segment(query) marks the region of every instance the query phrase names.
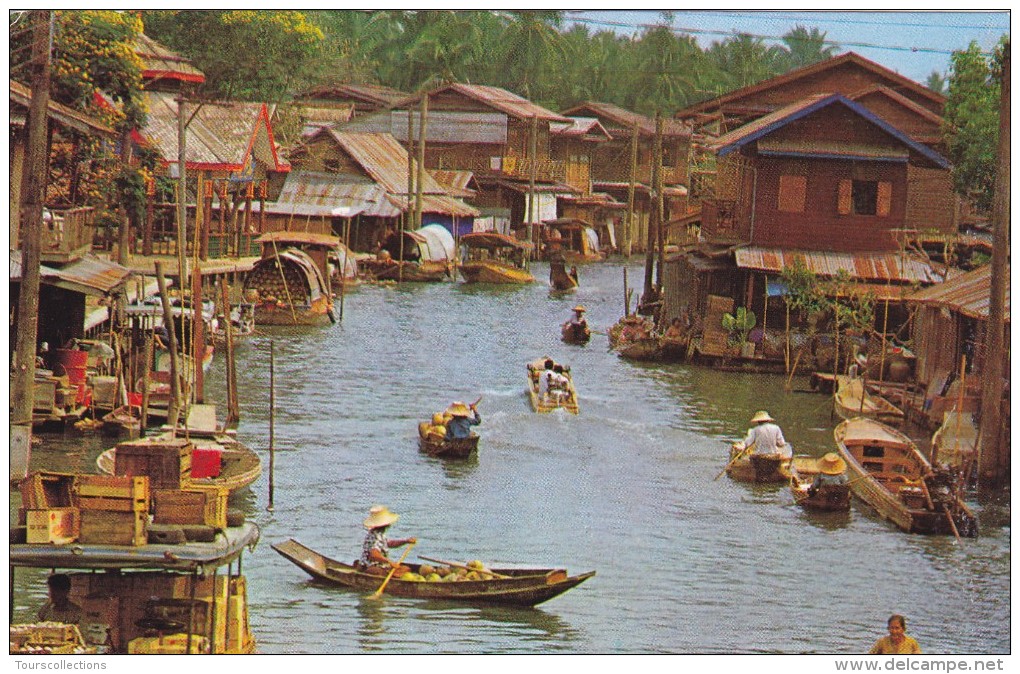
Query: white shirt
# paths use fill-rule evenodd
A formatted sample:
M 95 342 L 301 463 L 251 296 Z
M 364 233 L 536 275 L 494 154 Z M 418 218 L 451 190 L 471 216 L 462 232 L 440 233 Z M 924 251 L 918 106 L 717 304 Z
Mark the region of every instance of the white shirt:
M 767 422 L 756 425 L 750 429 L 744 442 L 746 447 L 754 444 L 753 452 L 757 454 L 781 454 L 785 456 L 791 456 L 792 452 L 787 444 L 779 426 L 771 422 Z

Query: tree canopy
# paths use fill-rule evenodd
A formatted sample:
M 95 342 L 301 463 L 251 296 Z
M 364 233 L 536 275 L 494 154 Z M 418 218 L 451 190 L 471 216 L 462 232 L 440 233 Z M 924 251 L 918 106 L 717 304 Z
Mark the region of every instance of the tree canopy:
M 1002 47 L 1009 41 L 1005 35 L 992 55 L 985 55 L 975 41 L 965 50 L 954 52 L 951 58 L 952 66 L 947 82 L 947 100 L 944 108 L 945 134 L 949 157 L 953 165 L 954 186 L 957 192 L 970 197 L 978 208 L 984 210 L 990 209 L 993 200 L 996 169 L 996 151 L 998 140 Z

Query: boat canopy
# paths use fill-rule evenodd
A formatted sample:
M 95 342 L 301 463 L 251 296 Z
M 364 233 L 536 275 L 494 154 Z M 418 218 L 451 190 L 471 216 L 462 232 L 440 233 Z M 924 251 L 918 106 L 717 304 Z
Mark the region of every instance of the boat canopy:
M 331 274 L 343 268 L 343 278 L 349 280 L 357 279 L 358 269 L 356 258 L 344 244 L 338 244 L 335 248 L 331 249 L 328 254 L 328 263 L 335 269 L 331 269 Z
M 325 293 L 326 283 L 319 269 L 308 254 L 298 248 L 287 248 L 275 256 L 263 258 L 256 263 L 246 279 L 245 288 L 254 287 L 262 275 L 267 273 L 279 277 L 279 271 L 275 269 L 278 260 L 282 263 L 287 263 L 299 270 L 308 288 L 308 296 L 302 299 L 312 303 Z M 258 273 L 262 268 L 269 266 L 269 272 Z M 285 298 L 276 298 L 281 300 Z
M 61 569 L 139 569 L 189 571 L 217 568 L 235 561 L 246 548 L 253 548 L 259 540 L 259 530 L 253 522 L 245 522 L 242 526 L 227 528 L 218 533 L 212 542 L 189 542 L 185 544 L 150 544 L 139 546 L 128 546 L 73 544 L 64 545 L 42 544 L 13 544 L 9 546 L 9 562 L 11 566 Z
M 503 234 L 493 231 L 488 231 L 484 232 L 476 232 L 463 235 L 460 239 L 461 244 L 468 247 L 483 248 L 501 248 L 505 247 L 526 250 L 533 248 L 531 243 Z
M 402 232 L 404 236 L 411 241 L 412 246 L 409 251 L 406 239 L 403 254 L 405 260 L 419 260 L 423 262 L 451 262 L 455 259 L 456 245 L 452 235 L 444 226 L 432 224 L 413 231 Z M 395 259 L 399 259 L 400 252 L 399 248 L 400 242 L 399 235 L 395 234 L 388 239 L 384 248 L 388 250 Z
M 265 245 L 271 248 L 274 243 L 278 246 L 291 246 L 295 245 L 318 246 L 328 248 L 333 248 L 342 245 L 341 239 L 335 236 L 309 232 L 276 231 L 264 233 L 257 238 L 256 242 Z

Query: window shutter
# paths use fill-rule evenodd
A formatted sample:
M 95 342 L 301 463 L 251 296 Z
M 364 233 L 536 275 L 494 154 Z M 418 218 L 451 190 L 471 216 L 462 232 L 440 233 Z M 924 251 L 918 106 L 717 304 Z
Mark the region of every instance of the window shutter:
M 891 182 L 884 181 L 878 183 L 876 215 L 881 216 L 888 216 L 891 211 L 892 187 Z
M 806 176 L 801 176 L 781 175 L 779 183 L 778 208 L 779 212 L 798 213 L 803 213 L 805 210 L 806 194 Z
M 837 207 L 839 215 L 848 215 L 852 213 L 852 180 L 840 180 L 838 188 L 838 203 Z

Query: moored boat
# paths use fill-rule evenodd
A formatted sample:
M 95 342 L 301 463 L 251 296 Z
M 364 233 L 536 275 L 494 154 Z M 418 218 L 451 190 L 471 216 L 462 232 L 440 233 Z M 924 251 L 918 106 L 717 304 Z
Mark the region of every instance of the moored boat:
M 531 244 L 497 232 L 476 232 L 462 235 L 460 243 L 464 250 L 462 262 L 457 266 L 466 283 L 517 284 L 526 284 L 535 282 L 535 277 L 526 269 L 526 260 L 528 253 L 533 246 Z
M 547 413 L 561 408 L 573 414 L 579 414 L 579 406 L 572 376 L 568 367 L 563 368 L 563 374 L 567 381 L 565 391 L 562 395 L 549 395 L 542 390 L 542 377 L 548 357 L 542 357 L 527 364 L 528 394 L 534 411 L 538 413 Z
M 790 457 L 782 455 L 765 455 L 748 452 L 743 441 L 732 443 L 730 450 L 730 459 L 725 471 L 730 478 L 737 481 L 767 484 L 780 484 L 788 482 L 790 478 Z
M 898 424 L 902 422 L 904 417 L 904 412 L 881 396 L 867 391 L 862 378 L 843 375 L 836 375 L 835 380 L 834 408 L 837 415 L 845 420 L 861 417 L 871 418 L 888 424 Z
M 387 237 L 375 259 L 363 259 L 358 266 L 365 277 L 375 281 L 442 282 L 454 278 L 456 271 L 456 249 L 452 234 L 442 225 L 432 224 L 413 231 L 396 232 Z
M 579 278 L 577 272 L 576 267 L 572 267 L 570 271 L 567 271 L 564 257 L 561 255 L 551 255 L 549 263 L 550 267 L 549 280 L 550 286 L 554 291 L 564 293 L 575 290 L 579 285 Z
M 979 430 L 970 412 L 946 411 L 943 416 L 943 422 L 932 436 L 932 463 L 955 469 L 968 478 L 974 473 L 979 452 Z
M 587 324 L 579 324 L 571 321 L 567 321 L 561 325 L 561 338 L 563 342 L 570 344 L 585 344 L 590 340 L 591 332 Z
M 332 299 L 326 279 L 309 254 L 296 247 L 279 249 L 271 239 L 264 247 L 263 256 L 246 276 L 243 290 L 245 299 L 255 305 L 255 322 L 260 325 L 325 325 L 336 320 Z
M 850 487 L 848 483 L 838 484 L 822 484 L 815 486 L 816 477 L 833 463 L 832 458 L 838 461 L 837 471 L 828 474 L 843 474 L 846 467 L 844 461 L 837 456 L 830 456 L 828 454 L 824 457 L 794 456 L 790 466 L 790 489 L 796 504 L 808 510 L 845 512 L 850 510 Z
M 385 586 L 384 594 L 401 597 L 481 603 L 509 606 L 534 606 L 560 595 L 595 575 L 593 571 L 570 577 L 566 570 L 557 568 L 536 568 L 532 569 L 491 569 L 490 580 L 458 580 L 454 582 L 429 582 L 391 578 Z M 293 539 L 272 546 L 274 550 L 306 572 L 317 581 L 342 586 L 359 592 L 376 593 L 384 580 L 380 576 L 363 572 L 356 567 L 327 557 Z M 403 565 L 418 573 L 422 565 L 404 562 Z
M 873 419 L 858 417 L 841 423 L 835 428 L 834 437 L 841 457 L 846 461 L 853 493 L 877 511 L 881 517 L 892 522 L 902 530 L 909 533 L 977 536 L 977 520 L 960 497 L 956 478 L 947 471 L 934 470 L 912 440 L 897 430 Z

